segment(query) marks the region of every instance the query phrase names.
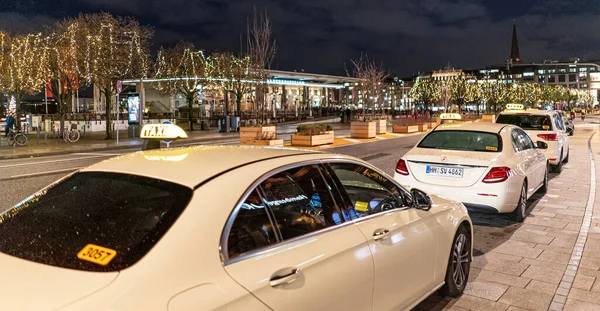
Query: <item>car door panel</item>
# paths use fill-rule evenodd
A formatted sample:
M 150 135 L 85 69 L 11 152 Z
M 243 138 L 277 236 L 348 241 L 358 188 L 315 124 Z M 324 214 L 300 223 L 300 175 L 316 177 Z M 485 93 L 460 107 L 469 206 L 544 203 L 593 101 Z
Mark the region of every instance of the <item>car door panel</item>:
M 344 164 L 330 163 L 331 173 L 337 177 L 336 185 L 341 188 L 348 201 L 348 214 L 355 209 L 358 217 L 355 223 L 369 241 L 369 247 L 372 254 L 375 267 L 374 290 L 373 294 L 374 310 L 395 310 L 409 307 L 413 302 L 423 296 L 434 287 L 434 278 L 438 261 L 438 248 L 437 237 L 442 229 L 432 212 L 419 210 L 410 207 L 410 202 L 402 201 L 404 190 L 391 181 L 383 174 L 360 164 Z M 362 182 L 364 189 L 371 189 L 371 198 L 365 198 L 366 193 L 355 190 Z M 397 194 L 399 200 L 392 203 Z M 392 204 L 387 208 L 382 207 L 386 204 Z M 385 194 L 382 189 L 388 191 L 387 198 Z
M 265 304 L 275 310 L 371 310 L 374 267 L 367 240 L 359 229 L 351 222 L 343 222 L 337 203 L 331 194 L 331 186 L 324 180 L 320 164 L 314 164 L 283 169 L 263 180 L 241 205 L 231 228 L 227 247 L 228 254 L 235 253 L 231 260 L 225 262 L 225 271 L 237 282 Z M 257 220 L 258 215 L 264 216 Z
M 373 263 L 368 245 L 362 233 L 353 224 L 347 226 L 298 240 L 266 251 L 257 256 L 226 265 L 225 269 L 230 276 L 268 306 L 276 310 L 371 310 L 372 304 L 373 274 Z M 271 280 L 277 272 L 293 268 L 298 269 L 296 278 L 280 285 L 271 285 Z
M 412 302 L 429 292 L 434 285 L 435 267 L 437 266 L 438 250 L 436 235 L 438 225 L 433 216 L 428 212 L 410 208 L 391 212 L 357 223 L 358 227 L 369 240 L 369 246 L 373 255 L 375 266 L 374 310 L 390 310 L 403 309 L 410 306 Z M 384 237 L 376 240 L 376 234 L 383 230 L 387 230 Z

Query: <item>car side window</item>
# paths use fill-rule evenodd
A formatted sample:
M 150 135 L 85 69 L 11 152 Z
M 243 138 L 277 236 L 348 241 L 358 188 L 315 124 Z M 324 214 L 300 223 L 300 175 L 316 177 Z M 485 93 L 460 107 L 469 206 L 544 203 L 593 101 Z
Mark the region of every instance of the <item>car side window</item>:
M 513 147 L 513 150 L 517 153 L 525 150 L 525 148 L 522 143 L 521 139 L 518 137 L 520 136 L 518 131 L 517 129 L 513 129 L 511 132 L 511 139 Z
M 386 177 L 371 169 L 358 164 L 348 163 L 333 163 L 329 166 L 343 188 L 341 192 L 345 192 L 350 201 L 349 204 L 343 205 L 343 215 L 345 219 L 354 219 L 394 209 L 404 208 L 410 206 L 410 196 Z
M 342 222 L 339 210 L 332 197 L 329 185 L 325 183 L 320 167 L 316 165 L 309 165 L 286 170 L 268 178 L 258 187 L 264 202 L 273 214 L 274 220 L 283 240 L 289 239 L 330 227 Z
M 263 201 L 255 188 L 242 204 L 232 226 L 228 236 L 228 241 L 227 245 L 229 257 L 233 258 L 250 251 L 271 245 L 277 243 L 277 238 L 274 229 L 273 224 Z
M 525 149 L 526 150 L 535 148 L 535 146 L 532 140 L 527 133 L 522 130 L 519 129 L 518 131 L 520 140 Z
M 565 130 L 562 119 L 561 119 L 559 115 L 555 114 L 553 117 L 553 118 L 555 122 L 555 126 L 560 130 Z

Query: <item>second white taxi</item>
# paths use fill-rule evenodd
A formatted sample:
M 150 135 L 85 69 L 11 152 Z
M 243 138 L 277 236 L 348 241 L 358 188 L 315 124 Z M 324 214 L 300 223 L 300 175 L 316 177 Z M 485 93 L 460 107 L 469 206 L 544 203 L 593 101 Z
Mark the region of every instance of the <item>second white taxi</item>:
M 394 177 L 401 185 L 420 189 L 432 194 L 436 194 L 451 200 L 460 201 L 471 210 L 498 213 L 511 213 L 516 221 L 523 221 L 527 214 L 527 199 L 539 190 L 544 191 L 548 188 L 548 162 L 543 151 L 548 145 L 544 142 L 534 142 L 519 126 L 485 123 L 458 123 L 456 124 L 441 124 L 428 134 L 412 149 L 397 162 Z
M 525 109 L 523 105 L 519 104 L 508 104 L 506 110 L 501 113 L 496 120 L 496 123 L 503 124 L 510 124 L 518 126 L 534 139 L 543 141 L 547 143 L 548 147 L 545 152 L 553 172 L 558 173 L 562 172 L 563 163 L 569 162 L 569 137 L 562 117 L 557 111 L 551 110 Z
M 304 150 L 223 146 L 202 146 L 159 150 L 158 143 L 145 145 L 147 150 L 110 159 L 79 171 L 42 190 L 0 216 L 0 263 L 2 310 L 120 311 L 145 310 L 191 311 L 204 310 L 402 310 L 411 308 L 438 289 L 450 296 L 460 295 L 466 286 L 472 255 L 472 223 L 463 204 L 415 190 L 407 191 L 378 169 L 363 161 L 350 157 Z M 183 131 L 171 131 L 171 124 L 146 127 L 142 134 L 163 139 L 185 138 Z

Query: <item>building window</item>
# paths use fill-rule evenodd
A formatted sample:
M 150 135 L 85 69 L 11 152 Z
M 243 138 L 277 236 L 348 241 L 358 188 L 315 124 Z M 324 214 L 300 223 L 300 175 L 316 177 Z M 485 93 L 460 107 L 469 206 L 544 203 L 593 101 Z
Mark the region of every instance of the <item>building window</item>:
M 541 75 L 539 76 L 538 77 L 538 81 L 542 83 L 545 83 L 545 76 Z
M 569 80 L 570 82 L 574 82 L 578 80 L 576 80 L 576 75 L 574 74 L 569 74 Z
M 547 83 L 555 83 L 556 79 L 555 80 L 555 75 L 548 75 L 548 79 Z
M 547 71 L 549 72 L 547 73 L 551 74 L 556 73 L 556 70 L 555 69 L 551 69 Z
M 523 81 L 529 82 L 534 81 L 534 77 L 528 76 L 529 77 L 525 77 L 524 76 Z
M 580 88 L 584 88 L 587 89 L 589 87 L 587 83 L 583 83 L 585 84 L 580 84 Z
M 580 73 L 579 76 L 579 81 L 587 81 L 587 73 Z
M 586 67 L 582 67 L 578 69 L 580 70 L 578 71 L 582 72 L 586 72 L 588 68 Z
M 538 70 L 538 74 L 542 74 L 541 75 L 545 74 L 545 70 Z
M 577 69 L 575 68 L 569 68 L 569 72 L 573 73 L 577 72 Z
M 569 88 L 577 88 L 577 84 L 569 84 Z
M 558 75 L 559 79 L 559 82 L 562 83 L 566 82 L 566 75 Z
M 559 73 L 566 73 L 566 69 L 564 68 L 560 69 L 559 68 Z

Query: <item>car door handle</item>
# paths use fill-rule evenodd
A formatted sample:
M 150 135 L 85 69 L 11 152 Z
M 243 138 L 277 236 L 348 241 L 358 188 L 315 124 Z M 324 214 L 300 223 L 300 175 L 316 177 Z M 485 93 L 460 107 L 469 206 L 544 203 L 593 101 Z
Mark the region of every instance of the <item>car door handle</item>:
M 386 238 L 388 233 L 389 233 L 389 230 L 385 229 L 377 229 L 373 234 L 373 239 L 376 241 L 381 240 Z
M 273 287 L 281 285 L 290 283 L 297 279 L 298 275 L 299 277 L 300 269 L 298 268 L 293 268 L 290 273 L 280 276 L 281 275 L 276 276 L 272 276 L 270 280 L 270 285 Z

